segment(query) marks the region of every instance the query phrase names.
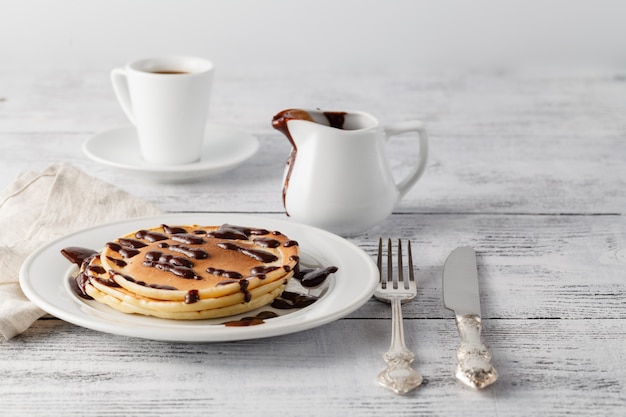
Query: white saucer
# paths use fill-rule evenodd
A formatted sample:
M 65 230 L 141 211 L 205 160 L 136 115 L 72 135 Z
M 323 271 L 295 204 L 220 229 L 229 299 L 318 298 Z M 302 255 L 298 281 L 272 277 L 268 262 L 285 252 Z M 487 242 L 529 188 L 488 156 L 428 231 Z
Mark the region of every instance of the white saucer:
M 102 164 L 131 173 L 137 177 L 159 182 L 175 182 L 195 180 L 224 172 L 232 169 L 254 155 L 259 147 L 259 142 L 255 137 L 241 130 L 215 125 L 207 125 L 206 137 L 207 136 L 200 161 L 188 164 L 167 166 L 155 165 L 145 162 L 141 156 L 136 130 L 134 126 L 129 125 L 102 132 L 88 139 L 83 145 L 83 152 L 91 159 Z

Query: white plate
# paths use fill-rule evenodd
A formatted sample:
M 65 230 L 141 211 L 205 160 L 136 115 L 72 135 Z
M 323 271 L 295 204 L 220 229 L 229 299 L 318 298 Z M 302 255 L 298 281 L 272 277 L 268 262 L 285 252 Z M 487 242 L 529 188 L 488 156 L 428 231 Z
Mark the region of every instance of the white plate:
M 195 180 L 224 172 L 234 168 L 254 155 L 259 147 L 259 142 L 255 137 L 241 130 L 211 124 L 207 126 L 205 143 L 202 152 L 201 160 L 194 163 L 170 166 L 163 166 L 150 164 L 144 161 L 141 156 L 136 129 L 132 125 L 115 128 L 100 133 L 86 140 L 83 145 L 83 152 L 91 159 L 99 163 L 130 173 L 134 176 L 157 182 L 174 182 Z
M 370 299 L 377 285 L 378 279 L 377 267 L 371 258 L 362 250 L 339 236 L 316 228 L 287 221 L 240 214 L 172 214 L 160 216 L 136 219 L 102 225 L 76 232 L 56 240 L 37 250 L 24 263 L 20 272 L 20 284 L 26 296 L 35 304 L 46 312 L 71 323 L 98 331 L 127 336 L 166 341 L 201 342 L 230 341 L 270 337 L 310 329 L 341 318 L 356 310 Z M 190 224 L 219 225 L 226 223 L 277 230 L 299 242 L 302 263 L 309 265 L 338 266 L 338 271 L 329 278 L 318 300 L 308 307 L 298 310 L 288 310 L 278 317 L 265 320 L 262 324 L 246 327 L 229 327 L 221 324 L 231 319 L 221 319 L 190 321 L 176 321 L 121 313 L 95 301 L 84 300 L 76 295 L 68 286 L 68 278 L 76 269 L 61 255 L 60 250 L 66 247 L 75 246 L 98 250 L 107 242 L 134 230 L 164 224 Z M 234 317 L 255 316 L 255 311 Z

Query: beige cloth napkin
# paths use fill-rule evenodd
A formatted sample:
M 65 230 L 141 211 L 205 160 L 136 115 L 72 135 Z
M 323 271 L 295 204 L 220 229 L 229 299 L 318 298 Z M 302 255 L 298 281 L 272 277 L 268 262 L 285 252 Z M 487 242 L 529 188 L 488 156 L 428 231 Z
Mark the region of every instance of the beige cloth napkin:
M 15 182 L 0 193 L 0 340 L 7 340 L 24 331 L 44 313 L 27 299 L 21 291 L 18 280 L 19 271 L 23 262 L 30 253 L 47 242 L 77 230 L 102 223 L 148 215 L 155 215 L 163 213 L 158 208 L 127 193 L 109 184 L 88 175 L 67 163 L 50 165 L 43 172 L 26 172 L 19 175 Z

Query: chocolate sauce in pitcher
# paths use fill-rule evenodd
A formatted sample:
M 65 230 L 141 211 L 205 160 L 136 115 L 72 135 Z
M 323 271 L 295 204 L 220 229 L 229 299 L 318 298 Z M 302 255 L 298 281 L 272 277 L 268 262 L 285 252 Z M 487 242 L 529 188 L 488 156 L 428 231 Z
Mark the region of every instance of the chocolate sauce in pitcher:
M 291 175 L 297 155 L 297 146 L 288 128 L 288 122 L 291 120 L 302 120 L 317 123 L 308 111 L 297 109 L 288 109 L 280 112 L 273 117 L 272 123 L 272 127 L 284 134 L 292 145 L 292 149 L 286 163 L 287 167 L 287 172 L 285 176 L 282 193 L 283 204 L 286 209 L 285 201 Z M 344 128 L 346 112 L 325 112 L 319 111 L 326 119 L 329 127 L 340 129 Z M 286 214 L 289 216 L 289 214 L 286 210 Z

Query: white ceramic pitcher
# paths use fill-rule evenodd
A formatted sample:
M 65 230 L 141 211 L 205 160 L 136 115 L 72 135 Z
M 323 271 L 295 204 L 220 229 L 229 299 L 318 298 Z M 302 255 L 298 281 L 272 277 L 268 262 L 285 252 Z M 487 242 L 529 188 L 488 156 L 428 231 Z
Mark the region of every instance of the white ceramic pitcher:
M 283 201 L 287 215 L 297 221 L 325 229 L 344 236 L 353 236 L 367 231 L 388 217 L 399 200 L 410 190 L 425 170 L 428 152 L 428 135 L 423 123 L 419 121 L 410 121 L 382 126 L 374 116 L 360 111 L 334 112 L 303 109 L 287 109 L 273 117 L 272 126 L 286 135 L 293 147 L 284 172 Z M 385 142 L 391 137 L 406 132 L 418 132 L 419 148 L 413 168 L 401 181 L 395 182 L 385 149 Z

